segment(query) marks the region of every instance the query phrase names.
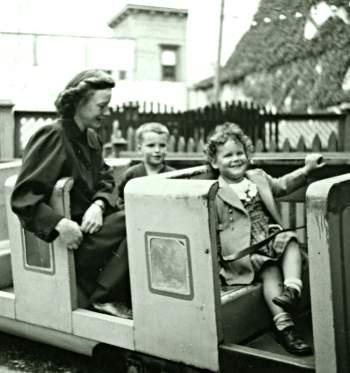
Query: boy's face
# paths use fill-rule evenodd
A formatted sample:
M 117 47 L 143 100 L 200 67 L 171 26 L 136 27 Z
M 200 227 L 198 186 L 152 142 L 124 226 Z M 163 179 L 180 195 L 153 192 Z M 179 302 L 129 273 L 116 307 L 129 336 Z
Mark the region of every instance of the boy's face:
M 229 183 L 233 183 L 238 182 L 242 180 L 249 165 L 249 161 L 245 152 L 243 145 L 239 142 L 230 139 L 224 144 L 218 146 L 217 150 L 216 159 L 211 164 L 213 168 L 218 170 L 223 179 Z
M 157 166 L 163 163 L 165 159 L 167 153 L 167 149 L 168 137 L 166 134 L 160 134 L 153 132 L 145 132 L 142 136 L 141 142 L 139 146 L 139 150 L 143 155 L 145 163 L 153 166 Z

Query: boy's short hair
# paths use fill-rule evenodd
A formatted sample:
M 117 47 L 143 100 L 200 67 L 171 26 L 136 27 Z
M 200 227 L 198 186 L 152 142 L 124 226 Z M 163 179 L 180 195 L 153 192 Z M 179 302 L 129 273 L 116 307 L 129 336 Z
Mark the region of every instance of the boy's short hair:
M 136 134 L 137 141 L 140 145 L 143 139 L 143 135 L 147 132 L 154 132 L 158 134 L 163 134 L 167 136 L 168 139 L 169 137 L 169 131 L 166 126 L 160 123 L 156 122 L 148 122 L 150 123 L 145 123 L 143 124 L 137 129 Z
M 213 132 L 209 137 L 207 143 L 205 151 L 206 156 L 209 163 L 215 161 L 218 147 L 226 143 L 230 139 L 237 141 L 242 144 L 245 152 L 248 158 L 253 152 L 254 148 L 253 144 L 251 140 L 242 130 L 236 123 L 226 122 L 216 127 Z

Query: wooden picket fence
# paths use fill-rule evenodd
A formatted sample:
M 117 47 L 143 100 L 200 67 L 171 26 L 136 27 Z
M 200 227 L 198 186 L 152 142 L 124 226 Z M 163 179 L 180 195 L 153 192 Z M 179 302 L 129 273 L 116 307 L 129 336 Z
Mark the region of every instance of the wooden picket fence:
M 168 127 L 170 134 L 169 150 L 173 152 L 202 152 L 208 134 L 214 129 L 217 124 L 229 121 L 236 122 L 254 141 L 265 136 L 265 129 L 263 120 L 260 113 L 265 109 L 250 103 L 233 103 L 223 105 L 218 104 L 194 110 L 182 111 L 175 111 L 173 108 L 162 105 L 148 105 L 145 103 L 132 103 L 117 107 L 112 115 L 114 126 L 113 134 L 115 139 L 122 137 L 127 140 L 127 151 L 135 151 L 137 144 L 135 136 L 136 129 L 142 124 L 148 122 L 160 122 Z
M 304 113 L 272 113 L 263 108 L 250 103 L 233 102 L 222 105 L 214 105 L 203 108 L 181 112 L 162 105 L 157 105 L 134 103 L 116 107 L 101 130 L 100 134 L 105 144 L 106 155 L 115 155 L 121 151 L 135 152 L 137 148 L 136 129 L 142 124 L 148 122 L 160 122 L 167 126 L 170 132 L 169 152 L 202 154 L 208 134 L 214 129 L 216 125 L 227 121 L 239 124 L 242 128 L 252 139 L 257 152 L 282 152 L 330 151 L 335 152 L 349 150 L 348 137 L 344 135 L 350 131 L 350 119 L 346 114 L 323 113 L 316 114 Z M 21 156 L 25 145 L 29 138 L 37 129 L 53 120 L 57 115 L 53 112 L 25 112 L 15 111 L 15 154 L 17 158 Z
M 169 152 L 202 153 L 209 133 L 214 129 L 216 125 L 227 121 L 239 124 L 242 128 L 252 139 L 257 152 L 274 152 L 341 151 L 346 149 L 342 142 L 346 119 L 346 114 L 324 113 L 302 113 L 298 114 L 292 113 L 271 113 L 264 108 L 245 103 L 232 103 L 223 105 L 214 105 L 200 109 L 183 112 L 176 112 L 172 109 L 158 105 L 148 106 L 137 103 L 117 107 L 113 114 L 113 126 L 112 137 L 115 144 L 121 144 L 120 139 L 126 139 L 125 150 L 132 153 L 137 148 L 136 130 L 139 125 L 148 122 L 160 122 L 166 125 L 170 131 Z

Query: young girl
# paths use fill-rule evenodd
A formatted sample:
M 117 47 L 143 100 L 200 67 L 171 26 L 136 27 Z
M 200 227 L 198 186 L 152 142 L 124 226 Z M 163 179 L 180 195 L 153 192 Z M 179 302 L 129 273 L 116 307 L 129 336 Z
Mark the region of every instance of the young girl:
M 207 155 L 209 163 L 219 174 L 218 180 L 219 186 L 216 201 L 221 252 L 223 260 L 221 264 L 220 275 L 224 282 L 229 285 L 240 284 L 251 284 L 257 277 L 262 281 L 264 298 L 272 314 L 276 328 L 278 340 L 288 352 L 300 355 L 306 355 L 311 354 L 311 347 L 303 341 L 297 333 L 289 311 L 297 301 L 302 291 L 301 270 L 302 262 L 299 245 L 295 232 L 283 232 L 277 235 L 256 251 L 231 262 L 224 262 L 239 255 L 240 251 L 263 240 L 282 227 L 281 218 L 274 198 L 288 194 L 305 184 L 307 174 L 312 170 L 323 166 L 321 154 L 309 154 L 305 160 L 305 166 L 280 178 L 273 178 L 260 169 L 249 169 L 253 146 L 251 141 L 236 124 L 226 123 L 217 127 L 214 134 L 209 138 L 207 146 Z

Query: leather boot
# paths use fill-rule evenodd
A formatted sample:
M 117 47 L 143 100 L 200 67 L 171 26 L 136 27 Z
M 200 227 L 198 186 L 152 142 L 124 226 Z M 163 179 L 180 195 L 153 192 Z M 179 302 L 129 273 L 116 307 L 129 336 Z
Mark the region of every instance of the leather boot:
M 298 302 L 300 297 L 298 291 L 295 289 L 291 287 L 285 287 L 281 295 L 277 296 L 272 299 L 273 303 L 285 310 L 288 311 L 292 310 L 296 306 Z
M 312 350 L 311 346 L 306 343 L 298 334 L 294 326 L 289 326 L 281 331 L 277 330 L 276 332 L 277 336 L 277 341 L 291 354 L 304 356 L 312 354 Z

